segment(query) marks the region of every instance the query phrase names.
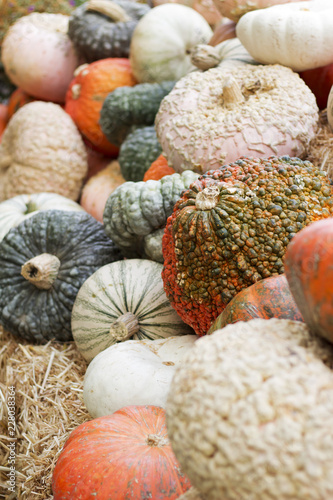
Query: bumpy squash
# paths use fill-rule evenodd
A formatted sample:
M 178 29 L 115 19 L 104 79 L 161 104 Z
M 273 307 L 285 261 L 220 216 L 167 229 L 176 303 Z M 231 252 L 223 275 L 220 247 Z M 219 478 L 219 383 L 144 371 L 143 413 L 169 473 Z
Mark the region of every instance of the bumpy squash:
M 52 488 L 55 500 L 87 500 L 95 497 L 99 500 L 149 499 L 160 500 L 175 500 L 190 487 L 190 482 L 182 473 L 169 443 L 166 429 L 164 409 L 154 406 L 128 406 L 110 415 L 83 423 L 71 433 L 58 459 L 53 473 Z
M 212 324 L 207 334 L 211 334 L 216 330 L 223 328 L 227 325 L 241 321 L 247 321 L 257 318 L 268 319 L 272 318 L 285 319 L 297 321 L 304 321 L 291 293 L 285 274 L 281 274 L 264 279 L 246 288 L 238 293 L 227 305 L 223 311 Z
M 98 353 L 115 344 L 131 338 L 140 340 L 164 338 L 172 336 L 194 333 L 180 318 L 171 306 L 165 294 L 161 277 L 162 264 L 143 259 L 128 259 L 104 266 L 98 270 L 83 283 L 77 295 L 72 312 L 72 330 L 74 339 L 78 348 L 87 361 L 91 361 Z
M 101 224 L 84 211 L 45 210 L 37 213 L 10 230 L 0 243 L 0 323 L 8 331 L 31 342 L 44 343 L 51 339 L 62 341 L 72 340 L 71 325 L 71 312 L 77 293 L 83 282 L 101 266 L 122 258 L 120 252 L 106 235 Z
M 270 157 L 266 159 L 244 158 L 202 176 L 190 186 L 176 204 L 172 216 L 168 219 L 163 238 L 164 269 L 162 274 L 167 295 L 179 315 L 200 335 L 206 334 L 212 323 L 237 293 L 260 280 L 284 272 L 283 259 L 287 246 L 298 231 L 315 221 L 333 216 L 333 197 L 331 184 L 325 173 L 306 161 L 288 157 Z
M 172 212 L 174 205 L 181 195 L 182 191 L 188 188 L 199 175 L 191 171 L 187 171 L 180 174 L 175 174 L 163 177 L 160 181 L 149 180 L 145 182 L 126 182 L 117 188 L 109 197 L 106 203 L 103 218 L 106 233 L 122 251 L 126 258 L 143 257 L 158 261 L 163 263 L 162 248 L 162 236 L 167 219 Z
M 111 91 L 105 100 L 101 109 L 99 122 L 102 130 L 110 142 L 119 146 L 123 142 L 133 126 L 142 126 L 153 125 L 159 107 L 162 100 L 173 88 L 175 82 L 164 82 L 160 83 L 150 83 L 138 84 L 133 87 L 123 86 Z

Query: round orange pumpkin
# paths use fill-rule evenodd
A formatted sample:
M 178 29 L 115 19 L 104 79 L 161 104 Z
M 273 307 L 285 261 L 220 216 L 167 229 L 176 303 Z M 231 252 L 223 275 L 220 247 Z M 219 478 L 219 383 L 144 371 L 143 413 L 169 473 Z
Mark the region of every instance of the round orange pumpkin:
M 134 86 L 137 82 L 133 75 L 130 64 L 129 59 L 125 58 L 108 58 L 79 66 L 75 72 L 75 77 L 72 81 L 69 87 L 66 95 L 65 108 L 66 112 L 71 116 L 84 138 L 88 140 L 91 146 L 98 151 L 111 157 L 116 157 L 119 151 L 118 147 L 110 143 L 102 131 L 99 124 L 100 112 L 104 101 L 107 95 L 118 87 L 125 86 Z
M 54 500 L 86 500 L 94 498 L 101 500 L 149 499 L 160 500 L 175 500 L 190 488 L 190 481 L 182 474 L 168 439 L 165 421 L 165 412 L 162 408 L 154 406 L 127 406 L 107 416 L 100 417 L 81 424 L 73 431 L 65 444 L 54 469 L 52 487 Z
M 26 93 L 23 89 L 19 88 L 17 88 L 11 95 L 8 102 L 8 120 L 12 117 L 14 113 L 24 105 L 28 103 L 36 100 L 36 98 Z
M 151 165 L 146 172 L 143 178 L 143 181 L 152 180 L 159 180 L 165 176 L 168 175 L 175 173 L 174 169 L 168 165 L 167 160 L 163 154 L 161 154 Z

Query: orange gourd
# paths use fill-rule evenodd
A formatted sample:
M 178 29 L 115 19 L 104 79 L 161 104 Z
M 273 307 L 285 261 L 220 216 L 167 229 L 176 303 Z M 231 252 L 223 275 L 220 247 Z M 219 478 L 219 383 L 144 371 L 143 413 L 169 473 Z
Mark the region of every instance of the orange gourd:
M 125 58 L 108 58 L 79 66 L 75 72 L 75 77 L 72 81 L 69 87 L 66 95 L 65 108 L 66 112 L 70 115 L 85 139 L 87 139 L 93 148 L 102 153 L 111 157 L 116 157 L 119 151 L 118 147 L 110 143 L 102 131 L 99 124 L 100 112 L 104 101 L 107 95 L 118 87 L 125 86 L 133 86 L 137 83 L 132 72 L 129 60 Z
M 175 500 L 190 488 L 190 482 L 182 473 L 168 439 L 165 421 L 165 412 L 162 408 L 154 406 L 127 406 L 107 416 L 97 418 L 81 424 L 73 431 L 65 444 L 54 469 L 52 487 L 54 500 L 86 500 L 94 498 L 101 500 L 119 500 L 132 499 Z
M 163 154 L 161 154 L 151 165 L 146 172 L 143 178 L 143 181 L 152 180 L 159 180 L 163 177 L 167 175 L 170 175 L 175 173 L 174 169 L 168 165 L 167 160 Z
M 8 120 L 12 117 L 14 113 L 24 105 L 30 102 L 37 100 L 35 97 L 31 96 L 24 91 L 23 89 L 19 88 L 17 88 L 11 95 L 8 102 Z

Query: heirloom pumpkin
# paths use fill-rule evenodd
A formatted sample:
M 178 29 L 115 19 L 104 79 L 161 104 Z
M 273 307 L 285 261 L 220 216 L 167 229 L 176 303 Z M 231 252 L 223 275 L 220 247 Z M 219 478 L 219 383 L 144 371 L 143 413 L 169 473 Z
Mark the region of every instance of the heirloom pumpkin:
M 318 111 L 315 97 L 300 77 L 290 69 L 279 65 L 268 66 L 245 64 L 233 67 L 214 68 L 204 72 L 194 72 L 179 80 L 171 92 L 163 99 L 155 120 L 156 133 L 170 166 L 179 172 L 185 169 L 192 169 L 200 173 L 221 167 L 224 163 L 232 162 L 243 156 L 267 157 L 271 155 L 286 155 L 304 157 L 308 143 L 315 135 L 317 129 Z M 234 42 L 230 40 L 222 43 Z
M 9 332 L 30 342 L 44 343 L 52 339 L 63 341 L 72 340 L 71 326 L 70 324 L 72 307 L 78 291 L 84 281 L 100 267 L 122 258 L 120 252 L 106 235 L 101 224 L 84 211 L 45 210 L 37 213 L 10 230 L 0 242 L 0 323 Z
M 100 114 L 104 101 L 108 94 L 117 88 L 123 86 L 132 86 L 136 84 L 130 65 L 129 60 L 125 58 L 107 58 L 89 64 L 85 64 L 78 67 L 75 72 L 75 77 L 71 82 L 67 91 L 66 96 L 65 110 L 70 115 L 82 134 L 90 143 L 92 147 L 106 155 L 116 157 L 119 151 L 118 147 L 106 138 L 99 124 Z
M 332 267 L 333 245 L 333 217 L 325 220 L 318 221 L 303 229 L 288 246 L 284 261 L 286 275 L 290 289 L 299 308 L 310 330 L 333 343 L 332 285 L 333 279 Z
M 165 339 L 149 340 L 130 340 L 125 343 L 118 343 L 109 347 L 97 355 L 88 366 L 84 379 L 83 394 L 84 403 L 90 415 L 94 418 L 110 414 L 125 406 L 134 405 L 152 405 L 159 406 L 164 408 L 170 384 L 175 368 L 180 362 L 185 352 L 192 347 L 197 337 L 196 335 L 183 335 L 179 336 L 172 336 Z
M 183 320 L 193 327 L 198 335 L 206 334 L 212 323 L 236 294 L 259 280 L 284 273 L 283 258 L 288 244 L 299 230 L 317 220 L 330 217 L 333 213 L 333 198 L 332 187 L 326 174 L 308 162 L 296 158 L 272 156 L 266 159 L 244 158 L 202 176 L 192 184 L 176 203 L 173 213 L 168 219 L 162 242 L 164 261 L 163 278 L 165 291 L 171 303 Z
M 35 101 L 25 105 L 14 114 L 8 123 L 0 145 L 0 201 L 22 194 L 31 194 L 39 192 L 53 192 L 74 200 L 78 199 L 88 169 L 86 149 L 80 134 L 72 119 L 59 105 L 49 102 Z
M 169 80 L 178 80 L 193 68 L 190 57 L 192 48 L 199 43 L 208 43 L 213 33 L 207 21 L 193 9 L 184 5 L 168 3 L 153 8 L 139 21 L 133 33 L 130 48 L 130 60 L 134 75 L 140 83 L 149 82 L 161 82 Z
M 127 182 L 118 187 L 109 197 L 106 203 L 103 218 L 105 231 L 121 250 L 125 257 L 131 258 L 138 257 L 149 258 L 163 263 L 162 248 L 162 238 L 166 222 L 182 192 L 187 189 L 199 175 L 191 171 L 186 171 L 181 174 L 174 174 L 163 177 L 160 181 L 149 180 L 145 182 Z
M 242 16 L 248 12 L 259 9 L 264 9 L 272 6 L 278 4 L 282 4 L 287 3 L 291 1 L 296 2 L 301 0 L 239 0 L 213 0 L 215 5 L 220 13 L 225 17 L 232 20 L 237 23 Z
M 237 37 L 253 57 L 262 64 L 280 64 L 291 68 L 296 71 L 302 71 L 326 65 L 333 62 L 333 54 L 331 48 L 333 44 L 333 6 L 331 0 L 309 0 L 300 2 L 291 2 L 253 11 L 246 14 L 237 22 L 236 31 Z
M 169 443 L 166 429 L 164 409 L 156 406 L 127 406 L 110 415 L 91 420 L 80 425 L 69 436 L 58 459 L 53 473 L 52 486 L 54 500 L 87 500 L 93 498 L 100 500 L 148 499 L 161 500 L 175 500 L 191 486 L 189 481 L 182 473 Z
M 115 344 L 131 338 L 136 339 L 156 339 L 179 335 L 194 333 L 180 318 L 171 306 L 165 294 L 161 277 L 162 264 L 144 259 L 127 259 L 102 267 L 86 280 L 80 289 L 74 304 L 72 314 L 72 330 L 74 339 L 79 350 L 88 362 L 92 360 L 98 353 Z
M 61 103 L 65 102 L 65 97 L 68 86 L 73 77 L 74 70 L 78 65 L 78 58 L 72 43 L 67 34 L 69 17 L 62 14 L 38 13 L 32 13 L 17 20 L 9 29 L 3 41 L 1 55 L 2 60 L 7 74 L 13 83 L 35 98 Z
M 53 193 L 45 193 L 41 192 L 39 193 L 19 195 L 9 199 L 0 203 L 0 242 L 11 228 L 16 226 L 23 221 L 42 210 L 52 210 L 50 209 L 73 211 L 82 211 L 83 209 L 78 203 L 66 197 Z
M 109 58 L 128 58 L 130 43 L 134 29 L 137 23 L 151 8 L 146 4 L 125 0 L 89 0 L 76 8 L 69 19 L 68 34 L 82 60 L 89 63 L 102 59 Z
M 278 275 L 263 279 L 237 293 L 214 322 L 207 333 L 211 334 L 216 330 L 223 328 L 227 325 L 233 323 L 240 321 L 247 321 L 257 318 L 268 319 L 272 318 L 285 319 L 297 321 L 304 321 L 291 293 L 285 274 Z

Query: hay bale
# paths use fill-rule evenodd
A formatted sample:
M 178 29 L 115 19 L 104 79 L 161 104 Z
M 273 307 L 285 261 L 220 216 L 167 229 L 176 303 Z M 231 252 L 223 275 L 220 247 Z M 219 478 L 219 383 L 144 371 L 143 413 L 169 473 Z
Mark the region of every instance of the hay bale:
M 32 345 L 23 340 L 17 339 L 9 333 L 0 330 L 0 482 L 0 496 L 2 490 L 8 495 L 8 461 L 10 449 L 7 447 L 10 442 L 8 420 L 8 410 L 7 406 L 9 387 L 15 386 L 16 426 L 16 466 L 17 476 L 16 480 L 17 492 L 12 496 L 5 496 L 8 500 L 13 499 L 32 500 L 52 499 L 51 485 L 53 469 L 61 450 L 71 431 L 83 422 L 91 419 L 84 405 L 82 396 L 84 376 L 87 364 L 73 342 L 64 343 L 52 342 L 42 346 Z

